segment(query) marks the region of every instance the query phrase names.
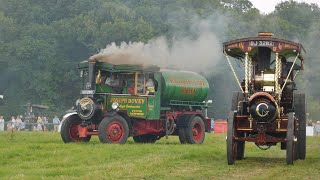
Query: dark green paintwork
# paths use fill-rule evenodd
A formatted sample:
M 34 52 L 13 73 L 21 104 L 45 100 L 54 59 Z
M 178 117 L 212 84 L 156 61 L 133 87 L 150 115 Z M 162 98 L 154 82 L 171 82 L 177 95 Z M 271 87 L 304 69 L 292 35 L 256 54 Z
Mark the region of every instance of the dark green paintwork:
M 137 96 L 131 96 L 113 95 L 109 95 L 107 98 L 107 108 L 109 109 L 113 108 L 111 106 L 114 101 L 115 103 L 115 101 L 119 103 L 119 110 L 123 110 L 127 111 L 127 112 L 130 117 L 134 117 L 145 118 L 147 117 L 147 103 L 148 105 L 147 97 Z
M 151 66 L 133 65 L 114 65 L 103 62 L 97 62 L 96 65 L 97 71 L 99 70 L 114 73 L 133 73 L 135 72 L 153 74 L 157 85 L 155 95 L 134 95 L 128 94 L 128 89 L 125 85 L 121 94 L 114 94 L 115 92 L 109 86 L 102 83 L 96 85 L 96 89 L 97 97 L 103 100 L 104 108 L 106 110 L 112 110 L 111 106 L 114 101 L 117 101 L 120 105 L 118 109 L 127 112 L 129 117 L 144 118 L 150 120 L 160 120 L 160 111 L 185 106 L 202 107 L 206 106 L 201 102 L 206 99 L 208 94 L 209 85 L 206 79 L 199 74 L 193 72 L 174 70 L 162 70 L 157 66 L 149 65 Z M 79 64 L 79 69 L 84 70 L 88 68 L 88 61 L 85 61 Z M 127 81 L 131 81 L 134 79 L 127 79 Z
M 162 77 L 162 102 L 167 102 L 169 104 L 170 100 L 189 101 L 201 102 L 205 100 L 207 98 L 209 87 L 208 81 L 202 76 L 199 74 L 192 72 L 184 71 L 162 70 L 161 69 Z

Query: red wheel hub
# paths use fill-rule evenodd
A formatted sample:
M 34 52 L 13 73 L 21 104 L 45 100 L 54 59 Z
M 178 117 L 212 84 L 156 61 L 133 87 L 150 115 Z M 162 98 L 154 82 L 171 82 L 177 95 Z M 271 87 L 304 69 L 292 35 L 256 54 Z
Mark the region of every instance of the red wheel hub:
M 120 142 L 124 136 L 124 129 L 121 123 L 117 122 L 111 122 L 108 127 L 107 130 L 107 135 L 110 140 L 110 141 L 115 142 Z
M 202 128 L 200 123 L 198 122 L 196 122 L 193 127 L 193 137 L 195 141 L 201 141 L 201 140 L 203 136 L 203 128 Z
M 70 128 L 69 129 L 69 134 L 71 139 L 75 142 L 79 142 L 84 141 L 84 138 L 81 138 L 79 137 L 78 126 L 81 124 L 79 122 L 71 124 Z

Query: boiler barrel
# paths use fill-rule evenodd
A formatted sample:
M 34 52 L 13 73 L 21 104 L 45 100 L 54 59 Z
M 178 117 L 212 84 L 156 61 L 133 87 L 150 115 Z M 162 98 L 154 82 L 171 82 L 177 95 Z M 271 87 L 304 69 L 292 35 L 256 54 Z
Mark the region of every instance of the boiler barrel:
M 165 70 L 161 70 L 162 74 L 162 102 L 170 102 L 170 100 L 189 101 L 193 101 L 200 102 L 204 101 L 207 97 L 208 95 L 209 85 L 207 80 L 202 76 L 201 75 L 194 72 L 184 71 Z

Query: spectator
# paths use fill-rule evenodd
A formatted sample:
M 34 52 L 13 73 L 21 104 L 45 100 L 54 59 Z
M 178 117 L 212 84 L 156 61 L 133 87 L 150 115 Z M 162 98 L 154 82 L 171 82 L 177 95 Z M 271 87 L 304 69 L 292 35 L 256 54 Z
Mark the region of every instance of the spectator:
M 15 130 L 16 126 L 16 120 L 14 116 L 12 116 L 11 119 L 11 125 L 10 130 Z
M 31 129 L 31 125 L 29 120 L 30 119 L 26 117 L 24 122 L 25 124 L 25 130 L 30 131 Z
M 4 131 L 4 121 L 3 116 L 0 116 L 0 131 Z
M 12 130 L 13 130 L 13 122 L 12 124 L 10 120 L 8 123 L 7 121 L 7 131 Z
M 313 126 L 314 125 L 311 119 L 310 119 L 307 124 L 307 126 Z
M 21 121 L 20 116 L 17 116 L 16 122 L 16 126 L 15 126 L 18 131 L 22 130 L 21 129 L 22 123 L 22 119 Z
M 23 120 L 20 126 L 20 130 L 23 131 L 24 131 L 26 127 L 26 124 Z
M 43 131 L 43 121 L 41 117 L 42 116 L 38 116 L 37 123 L 37 130 L 39 131 Z
M 43 125 L 44 123 L 43 127 L 44 129 L 42 130 L 47 131 L 48 131 L 48 121 L 47 117 L 44 116 L 43 119 Z
M 54 131 L 57 132 L 58 130 L 58 128 L 60 124 L 60 122 L 59 118 L 55 115 L 54 119 L 53 117 Z
M 315 132 L 315 135 L 318 136 L 320 135 L 320 121 L 316 121 L 318 122 L 316 123 L 314 128 Z

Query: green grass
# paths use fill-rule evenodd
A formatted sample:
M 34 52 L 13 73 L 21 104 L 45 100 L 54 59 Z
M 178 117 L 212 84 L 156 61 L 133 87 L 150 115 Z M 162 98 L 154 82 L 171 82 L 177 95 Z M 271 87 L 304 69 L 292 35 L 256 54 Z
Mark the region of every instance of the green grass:
M 297 160 L 293 166 L 285 165 L 285 151 L 281 150 L 279 146 L 270 149 L 266 151 L 261 151 L 251 143 L 246 144 L 245 160 L 237 161 L 235 166 L 227 166 L 226 155 L 225 134 L 206 134 L 206 139 L 203 145 L 181 145 L 177 137 L 164 138 L 158 141 L 154 144 L 135 144 L 131 137 L 125 145 L 115 145 L 101 144 L 97 137 L 93 137 L 90 143 L 76 143 L 64 144 L 61 139 L 59 133 L 44 132 L 0 132 L 0 179 L 271 179 L 320 179 L 320 137 L 307 137 L 307 156 L 306 160 Z

